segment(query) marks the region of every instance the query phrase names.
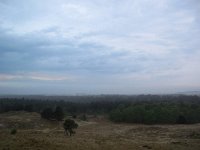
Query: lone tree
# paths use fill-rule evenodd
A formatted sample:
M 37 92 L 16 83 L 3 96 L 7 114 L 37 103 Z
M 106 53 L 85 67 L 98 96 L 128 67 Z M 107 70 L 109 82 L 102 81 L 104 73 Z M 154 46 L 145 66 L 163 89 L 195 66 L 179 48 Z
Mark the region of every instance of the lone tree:
M 76 124 L 74 120 L 70 119 L 66 119 L 63 125 L 64 129 L 65 129 L 65 133 L 66 135 L 70 135 L 71 137 L 71 135 L 77 133 L 72 129 L 76 129 L 78 126 L 77 122 Z
M 64 113 L 61 107 L 59 106 L 57 106 L 54 112 L 54 116 L 57 121 L 62 121 L 64 117 Z

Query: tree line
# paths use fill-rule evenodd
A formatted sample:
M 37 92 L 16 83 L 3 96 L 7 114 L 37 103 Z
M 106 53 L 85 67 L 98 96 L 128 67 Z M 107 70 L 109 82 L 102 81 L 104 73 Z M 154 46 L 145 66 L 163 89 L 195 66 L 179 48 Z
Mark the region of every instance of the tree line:
M 180 103 L 166 102 L 168 103 L 160 102 L 156 102 L 148 103 L 142 102 L 144 103 L 140 103 L 129 105 L 131 106 L 120 105 L 115 109 L 111 111 L 109 116 L 112 121 L 117 122 L 137 123 L 148 124 L 186 124 L 199 123 L 200 121 L 200 105 L 198 102 L 197 104 L 188 102 L 186 103 Z
M 80 114 L 93 114 L 97 115 L 99 114 L 103 114 L 109 117 L 109 119 L 115 122 L 140 123 L 149 124 L 161 124 L 188 123 L 195 123 L 200 122 L 200 96 L 172 95 L 139 95 L 135 96 L 117 95 L 103 95 L 99 96 L 81 96 L 77 96 L 79 97 L 74 96 L 72 101 L 60 100 L 39 100 L 24 98 L 0 98 L 0 113 L 11 111 L 22 111 L 37 112 L 41 114 L 41 117 L 51 120 L 63 120 L 63 114 L 66 114 L 74 116 Z M 86 100 L 87 97 L 90 100 Z

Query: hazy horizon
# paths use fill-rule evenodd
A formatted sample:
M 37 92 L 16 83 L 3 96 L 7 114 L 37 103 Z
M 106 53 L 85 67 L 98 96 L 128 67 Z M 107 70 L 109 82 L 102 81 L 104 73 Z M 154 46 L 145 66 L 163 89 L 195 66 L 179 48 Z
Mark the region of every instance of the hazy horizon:
M 75 1 L 55 0 L 0 0 L 0 94 L 45 95 L 108 94 L 171 94 L 188 91 L 200 91 L 200 1 L 196 0 L 126 0 L 122 1 L 106 0 L 79 0 Z

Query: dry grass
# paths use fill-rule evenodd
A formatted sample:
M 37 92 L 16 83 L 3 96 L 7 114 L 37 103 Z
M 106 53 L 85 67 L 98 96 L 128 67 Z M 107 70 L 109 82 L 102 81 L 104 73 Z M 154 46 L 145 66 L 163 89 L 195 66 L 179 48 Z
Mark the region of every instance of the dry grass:
M 77 120 L 79 127 L 76 135 L 71 137 L 65 136 L 62 127 L 62 123 L 52 122 L 46 121 L 40 118 L 40 115 L 36 113 L 18 112 L 8 112 L 10 113 L 0 114 L 0 150 L 69 150 L 111 150 L 145 150 L 149 149 L 156 150 L 200 150 L 200 124 L 188 125 L 149 125 L 127 124 L 115 124 L 108 121 L 104 119 L 100 119 L 92 118 L 87 122 Z M 18 130 L 17 135 L 11 135 L 9 130 L 15 126 Z

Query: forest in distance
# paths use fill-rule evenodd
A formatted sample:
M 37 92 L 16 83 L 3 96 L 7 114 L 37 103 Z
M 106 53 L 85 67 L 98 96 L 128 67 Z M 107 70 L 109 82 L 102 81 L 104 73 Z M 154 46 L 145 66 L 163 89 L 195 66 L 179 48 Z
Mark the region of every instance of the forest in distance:
M 66 116 L 70 116 L 91 115 L 97 116 L 98 115 L 103 115 L 113 122 L 135 123 L 146 124 L 187 124 L 200 123 L 200 97 L 195 95 L 194 96 L 190 95 L 136 95 L 132 96 L 120 95 L 101 95 L 97 96 L 68 96 L 64 99 L 57 97 L 57 99 L 35 99 L 26 97 L 18 98 L 0 98 L 0 113 L 3 113 L 11 111 L 22 111 L 42 113 L 46 109 L 50 109 L 53 111 L 60 106 Z

